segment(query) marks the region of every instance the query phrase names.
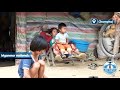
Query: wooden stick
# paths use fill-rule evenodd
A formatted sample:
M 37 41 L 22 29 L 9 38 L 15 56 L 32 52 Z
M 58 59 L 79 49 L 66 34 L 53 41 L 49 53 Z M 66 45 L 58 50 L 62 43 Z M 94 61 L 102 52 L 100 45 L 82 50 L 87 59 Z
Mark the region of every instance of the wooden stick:
M 119 52 L 119 48 L 120 38 L 120 25 L 118 25 L 120 24 L 116 25 L 115 38 L 115 40 L 113 50 L 113 54 L 117 54 Z

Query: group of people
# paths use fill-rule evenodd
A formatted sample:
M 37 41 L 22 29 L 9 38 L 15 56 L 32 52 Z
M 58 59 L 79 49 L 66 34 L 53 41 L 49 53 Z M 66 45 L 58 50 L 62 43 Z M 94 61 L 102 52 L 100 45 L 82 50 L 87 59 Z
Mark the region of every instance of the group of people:
M 72 53 L 75 53 L 78 58 L 81 58 L 81 55 L 85 56 L 84 54 L 79 52 L 79 51 L 75 46 L 75 45 L 69 42 L 69 37 L 67 33 L 67 28 L 66 24 L 62 23 L 61 22 L 58 26 L 58 30 L 57 28 L 51 28 L 49 34 L 51 34 L 52 38 L 48 40 L 47 38 L 47 40 L 43 37 L 39 35 L 39 36 L 34 37 L 30 45 L 30 49 L 32 54 L 31 55 L 31 59 L 22 59 L 19 65 L 18 72 L 19 76 L 22 78 L 47 78 L 47 76 L 45 74 L 45 64 L 44 60 L 39 59 L 39 55 L 40 55 L 48 49 L 48 41 L 51 47 L 53 47 L 53 51 L 55 54 L 55 59 L 60 61 L 67 56 L 64 55 L 67 54 L 69 55 L 68 58 L 74 57 L 76 56 Z M 120 12 L 116 13 L 114 13 L 114 15 L 112 19 L 116 21 L 117 24 L 119 24 L 120 20 Z
M 39 57 L 44 51 L 45 53 L 47 48 L 48 50 L 48 44 L 51 47 L 53 47 L 53 51 L 55 55 L 55 60 L 62 61 L 64 57 L 65 59 L 66 57 L 66 53 L 68 56 L 68 58 L 74 57 L 79 58 L 86 58 L 86 54 L 84 53 L 80 53 L 78 49 L 76 48 L 74 44 L 69 41 L 69 37 L 67 33 L 67 27 L 65 23 L 61 23 L 58 25 L 58 29 L 56 28 L 51 28 L 49 31 L 50 36 L 51 34 L 51 39 L 46 39 L 44 34 L 42 37 L 43 32 L 38 36 L 34 37 L 30 45 L 30 49 L 32 53 L 31 55 L 31 59 L 22 59 L 19 65 L 18 72 L 19 76 L 22 78 L 47 78 L 47 77 L 44 72 L 45 70 L 45 63 L 44 61 L 46 60 L 41 60 Z
M 80 53 L 79 51 L 75 46 L 69 39 L 69 37 L 67 33 L 66 34 L 67 28 L 66 24 L 62 23 L 61 22 L 58 26 L 58 30 L 57 28 L 52 28 L 50 29 L 50 33 L 52 37 L 52 40 L 50 42 L 50 47 L 53 47 L 53 51 L 55 54 L 55 60 L 62 61 L 64 57 L 65 58 L 66 58 L 66 54 L 68 54 L 68 58 L 72 58 L 75 57 L 80 59 L 83 58 L 85 59 L 86 55 L 85 57 L 86 54 L 84 53 Z

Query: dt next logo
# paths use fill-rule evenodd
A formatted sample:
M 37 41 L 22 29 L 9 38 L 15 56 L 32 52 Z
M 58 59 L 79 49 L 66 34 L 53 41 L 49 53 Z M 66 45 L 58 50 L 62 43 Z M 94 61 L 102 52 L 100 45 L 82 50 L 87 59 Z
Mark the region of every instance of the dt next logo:
M 91 21 L 92 24 L 108 24 L 109 23 L 110 24 L 114 24 L 115 23 L 114 20 L 100 20 L 96 18 L 92 18 Z
M 105 73 L 110 75 L 114 74 L 117 70 L 117 66 L 114 62 L 110 61 L 109 61 L 105 63 L 103 67 L 103 69 Z

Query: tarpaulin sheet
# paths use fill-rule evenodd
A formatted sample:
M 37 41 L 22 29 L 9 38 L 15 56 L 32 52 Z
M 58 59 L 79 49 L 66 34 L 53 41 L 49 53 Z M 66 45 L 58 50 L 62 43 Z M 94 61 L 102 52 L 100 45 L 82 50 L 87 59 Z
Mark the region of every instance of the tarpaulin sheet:
M 98 39 L 98 30 L 100 29 L 101 25 L 95 25 L 91 24 L 89 20 L 87 21 L 83 21 L 83 20 L 79 18 L 75 18 L 69 15 L 68 12 L 17 12 L 17 16 L 16 14 L 17 20 L 16 18 L 17 26 L 17 38 L 16 51 L 29 51 L 29 46 L 32 39 L 35 35 L 40 33 L 41 27 L 41 26 L 45 24 L 48 25 L 48 28 L 55 27 L 57 28 L 59 23 L 63 22 L 63 23 L 67 24 L 68 30 L 69 31 L 67 31 L 71 39 L 78 39 L 87 41 L 91 42 L 91 43 L 88 50 L 93 50 L 95 48 L 96 44 L 96 42 L 93 42 Z M 107 16 L 101 15 L 100 19 L 101 17 L 105 18 Z

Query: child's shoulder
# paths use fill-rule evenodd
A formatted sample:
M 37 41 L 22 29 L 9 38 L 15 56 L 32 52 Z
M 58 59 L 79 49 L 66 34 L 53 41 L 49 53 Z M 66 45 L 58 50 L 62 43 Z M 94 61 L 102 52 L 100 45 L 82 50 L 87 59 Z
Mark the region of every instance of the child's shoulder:
M 57 33 L 57 35 L 56 36 L 62 35 L 60 34 L 62 33 Z
M 30 59 L 21 59 L 21 62 L 24 63 L 31 63 L 33 61 L 32 58 Z
M 68 33 L 64 33 L 64 35 L 68 35 Z

